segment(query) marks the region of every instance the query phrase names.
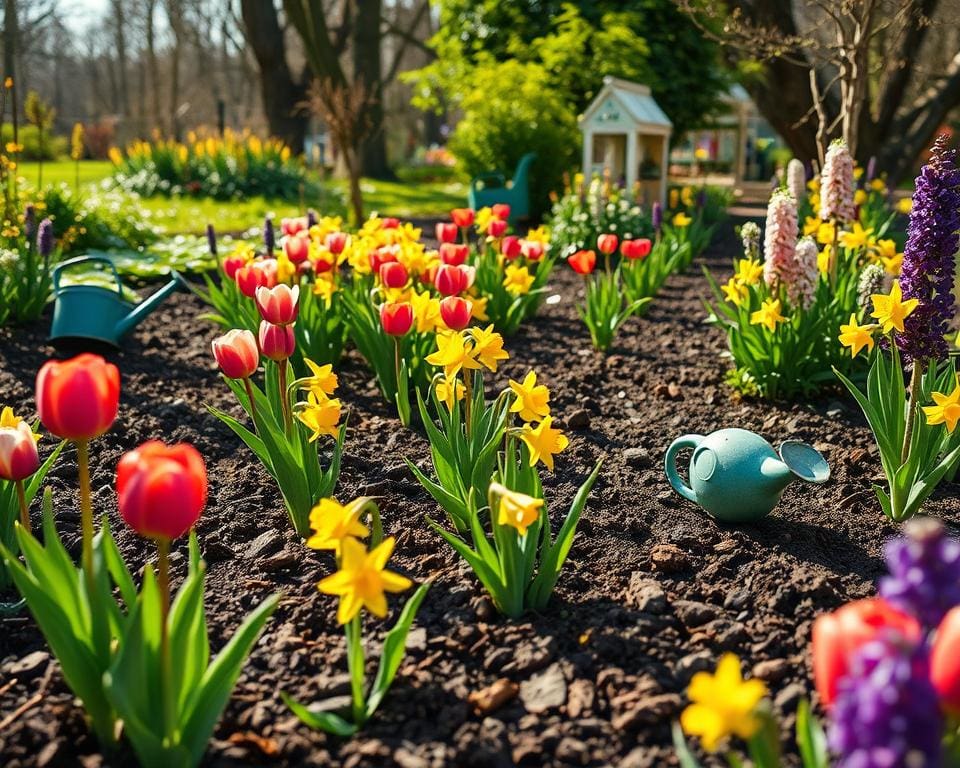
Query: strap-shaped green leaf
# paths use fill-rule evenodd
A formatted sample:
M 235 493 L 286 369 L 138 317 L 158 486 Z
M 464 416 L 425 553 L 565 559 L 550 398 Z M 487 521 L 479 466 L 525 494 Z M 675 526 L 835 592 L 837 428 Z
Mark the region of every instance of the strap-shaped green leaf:
M 333 712 L 314 712 L 296 701 L 285 692 L 281 692 L 281 697 L 285 703 L 302 722 L 312 728 L 323 731 L 342 738 L 347 738 L 355 734 L 359 728 Z
M 826 737 L 821 726 L 811 712 L 809 702 L 803 698 L 798 706 L 796 720 L 796 734 L 797 744 L 804 768 L 829 768 L 829 755 Z

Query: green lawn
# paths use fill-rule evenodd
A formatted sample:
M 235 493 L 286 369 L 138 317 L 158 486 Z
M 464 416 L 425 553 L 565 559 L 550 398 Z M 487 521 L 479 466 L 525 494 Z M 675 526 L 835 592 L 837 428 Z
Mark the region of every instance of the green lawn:
M 235 201 L 219 201 L 197 198 L 171 198 L 155 197 L 142 199 L 141 205 L 152 214 L 157 224 L 169 233 L 202 233 L 208 221 L 213 223 L 219 232 L 240 232 L 260 222 L 269 212 L 279 217 L 298 215 L 300 203 L 258 197 Z M 395 216 L 401 218 L 445 217 L 451 208 L 466 205 L 466 185 L 456 182 L 440 182 L 411 184 L 364 179 L 362 187 L 367 215 L 376 212 L 383 216 Z M 43 163 L 43 184 L 65 182 L 71 185 L 75 183 L 75 164 L 70 161 Z M 99 182 L 109 176 L 113 165 L 108 161 L 84 161 L 79 164 L 81 186 Z M 38 163 L 26 162 L 21 164 L 20 171 L 30 184 L 36 185 L 38 177 Z M 347 185 L 343 179 L 324 183 L 346 199 Z M 307 199 L 306 204 L 324 213 L 343 213 L 343 209 L 335 210 Z

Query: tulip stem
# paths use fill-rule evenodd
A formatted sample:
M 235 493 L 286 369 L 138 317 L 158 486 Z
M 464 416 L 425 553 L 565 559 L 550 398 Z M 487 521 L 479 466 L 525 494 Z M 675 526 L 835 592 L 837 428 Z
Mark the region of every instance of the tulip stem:
M 77 440 L 76 443 L 80 490 L 82 545 L 82 567 L 85 572 L 89 591 L 92 597 L 93 591 L 93 553 L 92 549 L 93 529 L 93 517 L 89 465 L 89 444 L 87 440 Z
M 281 399 L 281 404 L 285 434 L 289 437 L 292 430 L 292 422 L 290 413 L 289 396 L 287 390 L 287 375 L 288 361 L 285 358 L 277 363 L 279 370 L 279 387 Z
M 30 522 L 29 511 L 26 500 L 22 479 L 15 481 L 15 486 L 19 504 L 20 512 L 20 518 L 21 524 L 27 532 L 31 532 L 31 526 Z
M 160 650 L 161 676 L 161 692 L 164 722 L 164 734 L 172 733 L 174 723 L 172 693 L 172 672 L 169 648 L 169 632 L 168 621 L 170 606 L 170 591 L 169 562 L 170 540 L 164 537 L 156 538 L 158 553 L 158 587 L 160 592 L 161 606 L 161 627 Z
M 395 378 L 398 396 L 400 395 L 401 373 L 401 341 L 400 337 L 394 335 L 394 348 Z
M 919 392 L 921 380 L 923 374 L 921 362 L 914 360 L 909 389 L 906 422 L 904 436 L 904 440 L 901 453 L 901 464 L 905 464 L 909 457 L 913 433 L 916 420 L 916 402 Z
M 472 410 L 472 372 L 464 368 L 463 374 L 465 389 L 465 436 L 469 439 L 471 431 Z
M 250 407 L 250 413 L 254 426 L 256 432 L 256 406 L 251 384 L 249 377 L 245 377 L 243 380 Z

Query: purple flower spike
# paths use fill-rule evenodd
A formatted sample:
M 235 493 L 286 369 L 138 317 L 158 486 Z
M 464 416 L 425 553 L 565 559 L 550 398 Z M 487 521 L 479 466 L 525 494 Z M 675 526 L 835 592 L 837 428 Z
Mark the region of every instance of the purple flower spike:
M 956 165 L 956 152 L 947 147 L 947 136 L 939 136 L 933 147 L 931 157 L 917 178 L 900 278 L 903 300 L 919 299 L 919 307 L 904 320 L 904 333 L 896 335 L 896 343 L 906 360 L 945 359 L 949 348 L 944 337 L 956 310 L 952 291 L 955 271 L 955 257 L 960 241 L 960 173 Z
M 268 257 L 272 256 L 275 249 L 276 241 L 272 217 L 268 217 L 265 218 L 263 230 L 263 238 Z
M 206 235 L 210 254 L 215 257 L 217 256 L 217 239 L 213 223 L 208 223 L 206 229 Z
M 876 176 L 876 167 L 877 161 L 875 155 L 872 155 L 869 159 L 868 164 L 866 170 L 866 181 L 869 182 L 873 180 Z
M 931 518 L 918 518 L 905 526 L 906 536 L 891 539 L 885 546 L 885 557 L 890 575 L 879 581 L 879 592 L 889 603 L 916 617 L 928 631 L 937 627 L 946 613 L 960 603 L 960 541 L 948 535 L 941 523 Z
M 856 652 L 851 661 L 850 674 L 840 680 L 837 699 L 832 710 L 828 739 L 831 750 L 838 758 L 836 768 L 907 768 L 914 766 L 937 768 L 941 765 L 941 739 L 943 724 L 937 693 L 929 679 L 928 651 L 924 644 L 914 647 L 889 639 L 880 639 L 866 644 Z
M 651 215 L 652 225 L 655 231 L 659 232 L 661 228 L 663 219 L 663 209 L 660 201 L 656 201 L 652 204 Z
M 37 234 L 37 245 L 38 253 L 44 258 L 48 258 L 53 251 L 54 245 L 54 238 L 53 223 L 49 218 L 45 218 L 40 223 Z
M 318 220 L 316 211 L 312 209 L 308 209 L 307 214 L 307 223 L 308 229 L 314 226 L 318 223 Z
M 35 232 L 36 222 L 36 209 L 33 203 L 27 203 L 24 209 L 24 233 L 25 237 L 28 242 L 32 239 Z

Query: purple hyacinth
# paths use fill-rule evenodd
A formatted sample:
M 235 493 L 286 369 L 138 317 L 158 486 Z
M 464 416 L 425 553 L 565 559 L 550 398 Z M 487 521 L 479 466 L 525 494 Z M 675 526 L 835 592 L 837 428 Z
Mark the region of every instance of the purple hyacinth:
M 312 209 L 308 209 L 307 214 L 307 224 L 308 228 L 311 228 L 317 224 L 318 220 L 316 211 Z
M 866 169 L 866 182 L 872 181 L 876 176 L 876 168 L 877 160 L 875 155 L 871 155 L 868 161 Z
M 918 518 L 905 525 L 906 536 L 891 539 L 885 546 L 885 554 L 889 575 L 879 581 L 879 594 L 892 604 L 917 618 L 928 631 L 936 628 L 949 610 L 960 604 L 960 541 L 948 535 L 941 523 L 930 518 Z
M 53 251 L 54 245 L 54 233 L 52 220 L 48 218 L 44 218 L 40 223 L 37 233 L 37 249 L 39 254 L 44 258 L 48 258 Z
M 217 240 L 214 226 L 212 223 L 208 223 L 206 227 L 206 234 L 209 252 L 212 256 L 216 257 L 218 252 L 217 249 Z
M 36 223 L 36 209 L 33 203 L 27 203 L 24 209 L 24 233 L 25 237 L 28 242 L 32 240 L 35 231 Z
M 919 299 L 919 306 L 904 320 L 904 332 L 896 336 L 897 345 L 906 360 L 942 359 L 947 356 L 948 346 L 944 337 L 955 312 L 953 292 L 956 253 L 958 249 L 960 222 L 960 172 L 957 168 L 955 151 L 947 147 L 947 136 L 939 136 L 933 147 L 931 157 L 917 178 L 899 282 L 904 300 Z
M 656 201 L 652 203 L 651 216 L 652 225 L 655 231 L 659 232 L 661 228 L 663 219 L 663 208 L 660 201 Z
M 707 195 L 705 187 L 701 187 L 698 192 L 696 198 L 696 208 L 701 209 L 705 207 L 707 199 Z
M 891 638 L 873 640 L 861 647 L 851 659 L 850 673 L 839 682 L 837 699 L 832 710 L 828 741 L 831 751 L 838 756 L 835 768 L 909 768 L 916 766 L 935 768 L 940 765 L 943 722 L 937 694 L 929 678 L 928 650 L 924 644 L 913 646 Z
M 268 257 L 272 255 L 275 249 L 276 240 L 272 217 L 265 217 L 263 232 L 263 238 Z

